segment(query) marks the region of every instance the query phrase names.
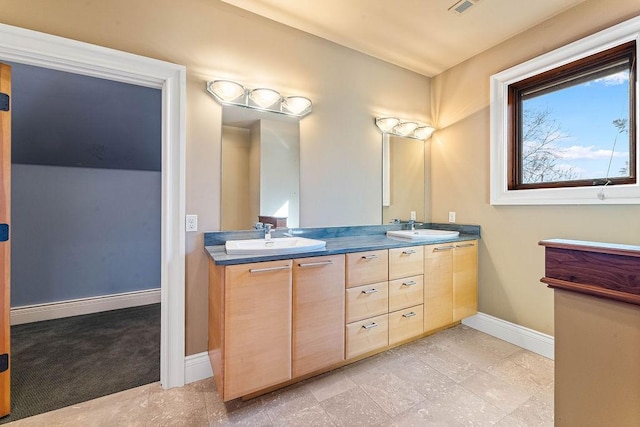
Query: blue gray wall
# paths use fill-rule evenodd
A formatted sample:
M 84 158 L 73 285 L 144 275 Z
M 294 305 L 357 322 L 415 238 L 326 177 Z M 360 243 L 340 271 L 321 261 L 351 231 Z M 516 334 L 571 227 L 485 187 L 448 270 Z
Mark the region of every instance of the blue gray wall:
M 160 288 L 161 203 L 160 140 L 161 106 L 160 91 L 32 67 L 13 64 L 12 81 L 12 161 L 12 260 L 11 307 Z

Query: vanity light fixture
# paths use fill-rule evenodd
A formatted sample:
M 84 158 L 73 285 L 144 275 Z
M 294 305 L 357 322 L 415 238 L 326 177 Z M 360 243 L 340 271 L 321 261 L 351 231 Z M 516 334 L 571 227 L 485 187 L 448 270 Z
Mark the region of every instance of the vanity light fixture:
M 427 140 L 435 130 L 432 126 L 412 121 L 404 121 L 394 117 L 380 117 L 375 119 L 376 126 L 384 133 L 420 140 Z
M 224 105 L 232 105 L 268 111 L 298 117 L 302 117 L 310 113 L 312 109 L 312 103 L 310 99 L 302 96 L 283 96 L 278 92 L 269 88 L 261 88 L 249 89 L 236 82 L 228 80 L 214 80 L 207 82 L 206 89 L 220 103 Z

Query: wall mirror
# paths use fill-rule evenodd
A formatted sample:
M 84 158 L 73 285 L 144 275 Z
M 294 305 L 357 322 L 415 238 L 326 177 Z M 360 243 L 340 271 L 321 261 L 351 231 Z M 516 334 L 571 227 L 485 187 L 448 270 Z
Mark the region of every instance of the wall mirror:
M 415 212 L 415 218 L 417 222 L 427 221 L 426 212 L 427 189 L 426 182 L 428 159 L 428 142 L 421 140 L 383 133 L 382 137 L 383 155 L 383 183 L 382 224 L 389 224 L 395 219 L 406 221 L 411 219 L 411 212 Z
M 236 106 L 224 105 L 222 111 L 222 135 L 221 144 L 222 150 L 221 230 L 249 230 L 258 222 L 278 222 L 278 227 L 299 228 L 299 177 L 300 173 L 299 152 L 299 118 Z

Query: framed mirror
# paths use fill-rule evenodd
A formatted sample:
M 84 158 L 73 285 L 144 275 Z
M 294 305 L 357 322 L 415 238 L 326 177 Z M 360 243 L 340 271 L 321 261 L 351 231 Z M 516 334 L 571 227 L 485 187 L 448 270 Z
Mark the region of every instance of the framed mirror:
M 300 172 L 299 151 L 299 118 L 257 110 L 225 105 L 222 110 L 222 125 L 221 230 L 249 230 L 258 222 L 269 222 L 278 227 L 299 228 L 299 178 Z
M 415 211 L 415 218 L 417 222 L 426 222 L 426 207 L 427 193 L 426 180 L 428 151 L 426 150 L 427 142 L 420 140 L 382 133 L 383 156 L 383 183 L 382 224 L 388 224 L 397 219 L 404 221 L 411 219 L 411 213 Z

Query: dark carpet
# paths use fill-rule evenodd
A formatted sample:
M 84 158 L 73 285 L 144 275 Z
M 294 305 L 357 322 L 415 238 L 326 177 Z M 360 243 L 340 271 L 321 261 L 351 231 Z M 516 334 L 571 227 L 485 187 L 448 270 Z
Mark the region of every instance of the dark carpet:
M 1 424 L 82 402 L 117 392 L 158 381 L 160 373 L 160 303 L 143 306 L 14 326 L 11 327 L 11 377 L 12 409 L 10 415 L 0 419 Z

